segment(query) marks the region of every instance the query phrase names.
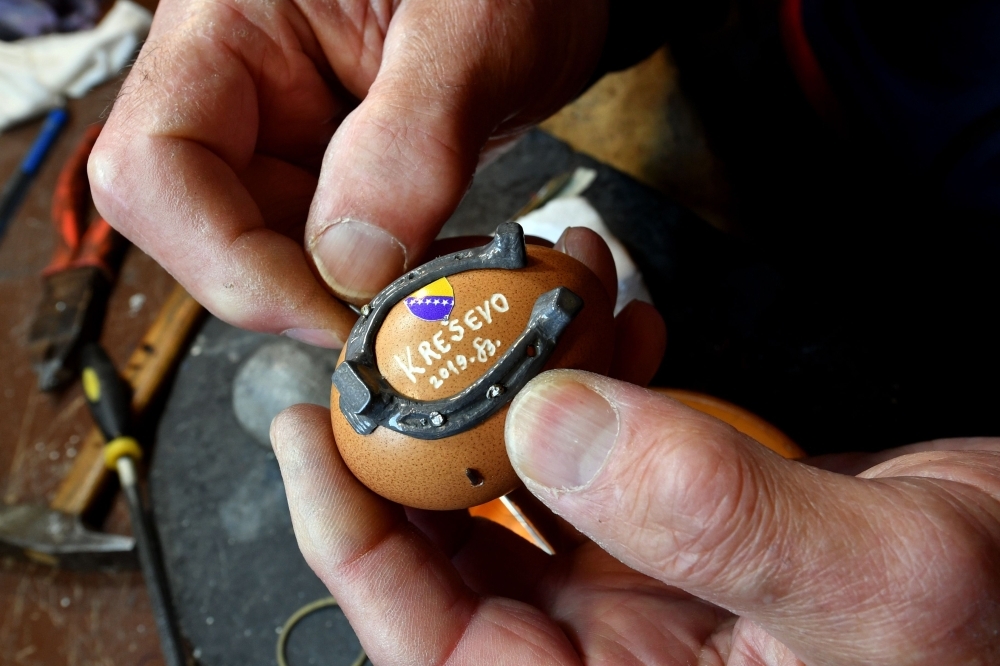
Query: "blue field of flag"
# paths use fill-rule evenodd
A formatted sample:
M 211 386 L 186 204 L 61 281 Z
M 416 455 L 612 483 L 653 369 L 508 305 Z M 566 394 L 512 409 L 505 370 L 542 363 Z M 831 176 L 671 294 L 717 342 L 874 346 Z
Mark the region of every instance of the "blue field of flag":
M 430 321 L 443 321 L 448 319 L 454 306 L 455 300 L 453 288 L 445 277 L 440 279 L 416 291 L 403 300 L 411 314 L 423 320 Z

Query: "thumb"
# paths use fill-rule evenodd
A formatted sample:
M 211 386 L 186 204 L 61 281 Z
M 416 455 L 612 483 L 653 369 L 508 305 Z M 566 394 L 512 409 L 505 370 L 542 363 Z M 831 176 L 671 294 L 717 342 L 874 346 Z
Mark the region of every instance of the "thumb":
M 581 88 L 597 60 L 603 39 L 606 5 L 602 0 L 573 1 L 545 0 L 535 3 L 410 1 L 402 3 L 388 25 L 378 73 L 362 103 L 345 119 L 328 146 L 307 226 L 306 243 L 317 271 L 337 295 L 356 303 L 364 302 L 417 261 L 467 191 L 483 149 L 520 133 L 525 127 L 554 111 Z
M 1000 576 L 992 563 L 1000 554 L 1000 454 L 982 452 L 973 464 L 905 471 L 905 476 L 864 479 L 834 474 L 781 458 L 724 423 L 650 391 L 588 373 L 557 370 L 537 376 L 513 401 L 506 422 L 507 447 L 512 463 L 528 488 L 554 511 L 630 567 L 755 621 L 807 662 L 908 664 L 913 654 L 949 656 L 944 661 L 919 663 L 966 663 L 951 657 L 982 654 L 1000 620 L 995 600 L 1000 592 Z

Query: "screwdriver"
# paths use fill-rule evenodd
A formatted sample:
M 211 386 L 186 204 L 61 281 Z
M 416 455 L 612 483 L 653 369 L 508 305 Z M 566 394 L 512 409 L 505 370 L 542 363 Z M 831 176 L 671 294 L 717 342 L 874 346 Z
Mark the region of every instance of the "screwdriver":
M 98 344 L 89 344 L 81 351 L 82 367 L 81 379 L 91 412 L 106 441 L 103 451 L 106 465 L 117 470 L 123 491 L 126 496 L 140 563 L 150 598 L 166 666 L 185 666 L 187 660 L 181 641 L 175 613 L 169 596 L 167 579 L 153 524 L 144 508 L 137 483 L 136 463 L 142 456 L 142 451 L 136 439 L 128 435 L 131 416 L 131 389 L 119 374 L 104 350 Z

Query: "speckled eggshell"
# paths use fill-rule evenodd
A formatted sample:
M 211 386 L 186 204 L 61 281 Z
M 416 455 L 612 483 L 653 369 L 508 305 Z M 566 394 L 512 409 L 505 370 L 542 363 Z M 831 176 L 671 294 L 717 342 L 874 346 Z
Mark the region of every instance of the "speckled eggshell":
M 448 320 L 426 321 L 414 315 L 402 300 L 391 309 L 376 338 L 375 351 L 379 370 L 396 391 L 420 401 L 447 397 L 460 392 L 488 370 L 525 329 L 536 297 L 561 285 L 582 297 L 585 306 L 562 335 L 545 368 L 577 368 L 605 374 L 611 361 L 614 332 L 612 302 L 597 277 L 580 262 L 560 252 L 534 245 L 527 245 L 528 265 L 520 270 L 479 270 L 455 274 L 447 278 L 454 292 L 454 305 Z M 342 457 L 357 478 L 375 492 L 397 503 L 418 508 L 442 510 L 465 508 L 488 502 L 515 488 L 518 479 L 507 458 L 503 434 L 507 405 L 472 430 L 440 440 L 420 440 L 380 427 L 367 436 L 357 434 L 339 411 L 339 393 L 334 385 L 331 397 L 333 432 Z M 474 487 L 465 472 L 471 468 L 481 475 L 484 483 Z M 491 355 L 487 339 L 495 349 Z

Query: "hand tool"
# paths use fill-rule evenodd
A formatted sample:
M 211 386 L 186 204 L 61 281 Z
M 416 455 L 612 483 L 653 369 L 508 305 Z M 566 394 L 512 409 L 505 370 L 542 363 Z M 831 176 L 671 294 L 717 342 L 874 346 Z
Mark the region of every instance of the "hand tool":
M 110 473 L 104 462 L 102 451 L 104 440 L 100 430 L 95 428 L 82 443 L 70 471 L 61 483 L 49 506 L 21 505 L 0 505 L 0 551 L 24 555 L 36 561 L 65 568 L 82 569 L 105 566 L 118 566 L 133 559 L 134 541 L 131 537 L 105 534 L 86 528 L 80 518 L 99 496 Z M 134 417 L 141 417 L 169 374 L 201 316 L 203 309 L 179 284 L 174 289 L 151 326 L 131 356 L 123 373 L 132 387 L 131 410 Z
M 94 343 L 89 343 L 82 351 L 83 368 L 82 375 L 83 386 L 92 414 L 106 441 L 103 451 L 106 466 L 117 470 L 122 489 L 127 499 L 131 522 L 137 545 L 138 554 L 157 626 L 163 653 L 168 666 L 184 666 L 186 659 L 174 610 L 169 594 L 166 574 L 154 525 L 142 502 L 138 486 L 137 462 L 142 456 L 142 451 L 136 439 L 130 436 L 131 406 L 130 387 L 117 372 L 112 362 L 103 349 Z
M 85 222 L 89 207 L 89 189 L 86 171 L 88 157 L 102 127 L 95 125 L 87 129 L 79 145 L 61 171 L 53 197 L 52 218 L 58 233 L 58 242 L 50 264 L 43 272 L 43 297 L 37 307 L 35 317 L 29 332 L 29 348 L 39 380 L 39 388 L 46 391 L 57 389 L 73 378 L 80 346 L 99 335 L 107 298 L 114 275 L 113 266 L 121 238 L 103 219 L 98 219 L 88 226 Z
M 515 221 L 540 208 L 552 200 L 558 197 L 573 179 L 575 172 L 569 171 L 560 174 L 552 178 L 548 181 L 536 192 L 532 195 L 527 203 L 511 217 L 508 221 Z
M 0 195 L 0 240 L 1 242 L 7 227 L 17 212 L 31 184 L 38 172 L 48 152 L 55 142 L 68 119 L 68 112 L 63 108 L 56 108 L 49 113 L 38 136 L 19 167 L 6 183 Z

